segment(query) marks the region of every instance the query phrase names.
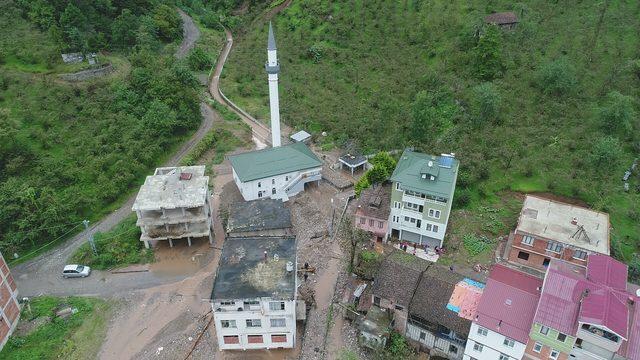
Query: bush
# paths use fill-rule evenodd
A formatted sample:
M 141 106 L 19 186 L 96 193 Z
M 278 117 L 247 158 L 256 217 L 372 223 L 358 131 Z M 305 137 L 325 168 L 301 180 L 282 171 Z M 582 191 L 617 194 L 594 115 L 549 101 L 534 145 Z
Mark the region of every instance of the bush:
M 607 96 L 607 101 L 605 105 L 599 109 L 598 114 L 599 121 L 602 128 L 610 134 L 625 134 L 632 131 L 632 122 L 635 117 L 635 112 L 633 106 L 633 98 L 629 96 L 626 96 L 616 91 L 612 91 Z
M 501 102 L 500 94 L 494 85 L 490 83 L 483 83 L 473 88 L 473 96 L 471 104 L 471 108 L 472 120 L 477 124 L 481 124 L 489 122 L 496 123 L 498 122 Z
M 486 251 L 492 248 L 494 241 L 485 236 L 478 236 L 471 234 L 467 234 L 463 236 L 463 244 L 468 253 L 473 257 Z
M 170 6 L 163 4 L 156 8 L 153 15 L 153 20 L 159 36 L 162 40 L 169 42 L 181 38 L 182 34 L 182 22 L 180 17 L 176 11 Z
M 354 271 L 359 277 L 366 279 L 373 279 L 379 267 L 381 256 L 377 252 L 365 250 L 365 251 L 360 252 L 358 264 Z
M 363 190 L 367 188 L 371 185 L 369 182 L 368 175 L 367 177 L 365 173 L 358 181 L 355 185 L 354 188 L 356 196 L 359 196 L 362 191 Z
M 593 146 L 590 158 L 591 164 L 597 171 L 602 172 L 608 171 L 616 168 L 620 163 L 623 152 L 622 147 L 618 139 L 610 136 L 606 136 L 597 140 Z
M 474 69 L 478 78 L 485 80 L 490 80 L 495 78 L 501 76 L 503 68 L 501 42 L 501 30 L 495 25 L 490 25 L 486 27 L 484 34 L 480 35 L 478 42 L 474 50 Z
M 560 59 L 544 64 L 540 69 L 537 75 L 538 79 L 537 80 L 538 85 L 546 95 L 565 96 L 569 95 L 574 92 L 577 85 L 577 80 L 575 68 L 570 64 L 566 58 L 560 58 Z
M 468 189 L 460 189 L 455 192 L 454 197 L 454 202 L 453 204 L 454 208 L 458 209 L 463 208 L 467 206 L 471 200 L 471 191 Z
M 203 49 L 199 47 L 195 47 L 189 54 L 187 58 L 187 62 L 191 70 L 198 71 L 202 71 L 209 70 L 213 63 L 212 59 Z

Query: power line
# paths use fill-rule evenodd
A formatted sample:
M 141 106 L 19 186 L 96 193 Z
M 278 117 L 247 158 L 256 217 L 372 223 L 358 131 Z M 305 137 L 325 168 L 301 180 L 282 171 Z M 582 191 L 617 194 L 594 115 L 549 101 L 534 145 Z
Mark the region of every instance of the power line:
M 132 228 L 123 232 L 104 238 L 102 237 L 98 240 L 101 240 L 99 241 L 111 239 L 119 236 L 130 232 L 138 229 L 139 228 L 135 227 L 133 228 Z
M 76 228 L 82 224 L 80 223 L 70 229 L 66 232 L 50 242 L 44 245 L 39 248 L 34 250 L 31 252 L 27 254 L 22 256 L 22 257 L 26 257 L 42 249 L 59 240 L 68 234 Z M 16 261 L 14 259 L 14 261 L 12 263 Z
M 69 223 L 52 226 L 48 227 L 44 227 L 35 229 L 16 231 L 12 231 L 11 234 L 18 234 L 31 232 L 51 229 L 65 227 L 71 225 L 77 225 L 75 226 L 82 224 L 82 222 L 76 222 L 72 223 Z

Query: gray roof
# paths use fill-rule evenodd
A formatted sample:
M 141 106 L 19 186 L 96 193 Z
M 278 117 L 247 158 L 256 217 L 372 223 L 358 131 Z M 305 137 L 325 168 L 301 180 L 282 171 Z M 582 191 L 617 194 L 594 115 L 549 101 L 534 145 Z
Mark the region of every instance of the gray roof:
M 208 188 L 209 176 L 204 176 L 205 170 L 205 166 L 184 166 L 180 167 L 158 168 L 152 176 L 147 176 L 145 182 L 141 187 L 132 208 L 133 211 L 142 210 L 154 210 L 197 207 L 205 205 Z
M 403 153 L 390 179 L 392 181 L 401 183 L 401 188 L 430 195 L 450 199 L 453 197 L 459 164 L 458 160 L 449 156 L 436 156 L 415 152 L 407 149 Z M 436 176 L 435 180 L 430 180 L 429 177 L 423 178 L 421 174 L 428 174 Z
M 304 141 L 310 138 L 311 136 L 309 133 L 303 130 L 300 131 L 290 136 L 291 139 L 295 141 L 300 142 Z
M 375 185 L 362 191 L 358 200 L 356 214 L 366 216 L 372 217 L 386 221 L 388 219 L 390 211 L 391 186 L 387 184 L 385 185 Z
M 242 201 L 231 205 L 229 210 L 229 217 L 227 227 L 228 232 L 244 232 L 277 229 L 291 228 L 291 215 L 290 211 L 281 200 L 271 199 L 262 199 L 246 202 Z
M 276 50 L 276 44 L 273 30 L 271 21 L 270 23 L 269 21 L 269 26 L 268 45 L 267 50 Z
M 295 237 L 239 237 L 225 239 L 224 246 L 213 287 L 211 298 L 213 300 L 253 299 L 263 297 L 292 300 L 296 291 L 295 285 L 296 267 L 296 244 Z M 293 263 L 293 271 L 288 272 L 286 268 L 288 262 Z M 263 257 L 266 250 L 267 260 Z
M 429 262 L 402 251 L 395 250 L 384 259 L 374 279 L 372 292 L 375 296 L 392 301 L 397 304 L 408 308 L 412 296 L 420 278 L 420 274 L 429 266 Z

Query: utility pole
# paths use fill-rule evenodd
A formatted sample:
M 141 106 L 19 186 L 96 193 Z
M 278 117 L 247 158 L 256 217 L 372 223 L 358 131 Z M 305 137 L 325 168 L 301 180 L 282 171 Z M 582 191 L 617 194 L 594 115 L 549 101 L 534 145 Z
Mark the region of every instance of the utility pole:
M 331 236 L 333 233 L 334 219 L 335 213 L 334 200 L 332 196 L 331 201 L 332 214 L 331 217 L 330 232 Z
M 87 232 L 88 236 L 88 240 L 91 248 L 95 256 L 96 254 L 97 256 L 97 251 L 95 243 L 93 238 L 93 234 L 89 232 L 89 227 L 88 229 L 89 222 L 88 220 L 84 220 L 83 223 Z

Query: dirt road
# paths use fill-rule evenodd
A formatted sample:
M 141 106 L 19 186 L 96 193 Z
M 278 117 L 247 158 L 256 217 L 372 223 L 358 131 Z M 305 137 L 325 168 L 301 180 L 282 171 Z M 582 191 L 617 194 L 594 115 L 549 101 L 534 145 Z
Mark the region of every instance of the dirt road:
M 191 49 L 195 46 L 195 42 L 200 38 L 200 32 L 194 23 L 192 18 L 182 11 L 183 10 L 177 9 L 178 12 L 182 20 L 183 28 L 183 39 L 175 55 L 179 59 L 184 58 Z

